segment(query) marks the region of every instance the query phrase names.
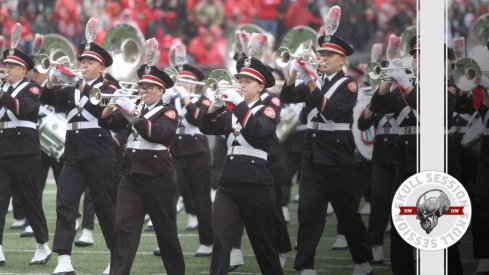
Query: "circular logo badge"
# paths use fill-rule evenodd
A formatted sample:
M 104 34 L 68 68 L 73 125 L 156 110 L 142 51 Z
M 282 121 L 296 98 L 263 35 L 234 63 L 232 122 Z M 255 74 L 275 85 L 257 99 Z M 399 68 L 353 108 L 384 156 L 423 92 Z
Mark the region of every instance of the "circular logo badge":
M 469 196 L 467 192 L 460 182 L 453 177 L 445 173 L 437 171 L 423 171 L 412 176 L 402 183 L 396 192 L 394 196 L 391 210 L 393 223 L 399 234 L 405 241 L 414 247 L 423 250 L 442 250 L 456 243 L 465 233 L 469 226 L 472 212 L 471 204 Z

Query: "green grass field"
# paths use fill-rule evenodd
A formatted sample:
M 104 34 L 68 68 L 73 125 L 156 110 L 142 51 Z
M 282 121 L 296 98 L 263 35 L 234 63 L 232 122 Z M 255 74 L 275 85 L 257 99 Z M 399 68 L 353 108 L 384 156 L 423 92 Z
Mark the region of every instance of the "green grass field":
M 28 264 L 33 255 L 35 247 L 35 238 L 19 238 L 20 230 L 11 230 L 10 226 L 13 220 L 12 213 L 7 214 L 6 227 L 4 231 L 4 252 L 6 259 L 6 264 L 0 268 L 0 274 L 50 274 L 54 269 L 57 262 L 55 253 L 50 262 L 44 266 L 32 266 Z M 330 249 L 336 235 L 336 217 L 332 215 L 327 218 L 327 225 L 316 254 L 316 268 L 319 274 L 351 274 L 353 264 L 349 251 L 334 251 Z M 96 220 L 96 227 L 94 232 L 95 246 L 84 248 L 73 247 L 72 262 L 77 274 L 100 274 L 105 268 L 109 260 L 109 253 L 105 246 L 101 232 Z M 185 231 L 187 217 L 183 212 L 178 215 L 179 236 L 185 257 L 187 274 L 209 274 L 210 257 L 200 258 L 194 257 L 194 253 L 198 246 L 198 236 L 196 231 Z M 155 235 L 151 232 L 143 232 L 139 248 L 132 270 L 132 274 L 166 274 L 160 257 L 153 256 L 153 250 L 157 247 Z M 52 240 L 55 227 L 56 214 L 55 209 L 56 186 L 52 182 L 48 182 L 44 194 L 44 206 L 50 234 L 50 247 L 52 247 Z M 249 242 L 245 234 L 242 247 L 245 258 L 245 264 L 231 274 L 260 274 L 259 269 Z M 460 245 L 465 274 L 473 274 L 475 267 L 475 262 L 472 257 L 472 243 L 470 230 Z M 389 255 L 389 235 L 386 234 L 384 247 L 386 260 L 384 265 L 374 267 L 375 275 L 390 274 Z M 298 204 L 290 203 L 291 219 L 289 230 L 292 242 L 295 243 L 298 226 L 296 214 Z M 295 250 L 287 255 L 287 260 L 284 270 L 286 274 L 299 274 L 292 268 L 295 255 Z M 369 217 L 363 216 L 366 225 Z M 294 186 L 293 195 L 297 192 L 296 186 Z M 80 231 L 75 238 L 78 239 Z

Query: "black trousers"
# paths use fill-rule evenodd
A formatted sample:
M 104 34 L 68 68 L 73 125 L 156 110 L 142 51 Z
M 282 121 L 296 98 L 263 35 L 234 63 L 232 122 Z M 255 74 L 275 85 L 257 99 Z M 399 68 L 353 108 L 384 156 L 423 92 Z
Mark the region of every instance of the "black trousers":
M 387 164 L 373 163 L 372 172 L 371 195 L 370 199 L 371 205 L 371 212 L 369 216 L 368 232 L 370 241 L 372 245 L 383 245 L 385 230 L 390 218 L 391 208 L 391 201 L 392 187 L 394 183 L 395 169 L 395 164 Z
M 223 186 L 219 186 L 214 203 L 213 211 L 214 244 L 210 270 L 210 274 L 228 274 L 229 270 L 230 256 L 235 230 L 239 227 L 239 223 L 243 222 L 247 232 L 256 258 L 262 274 L 269 275 L 278 275 L 283 274 L 273 236 L 275 204 L 275 195 L 273 185 L 268 185 L 241 183 L 237 182 Z
M 0 157 L 0 227 L 1 231 L 0 236 L 0 244 L 3 244 L 3 231 L 5 224 L 5 218 L 10 200 L 12 195 L 17 198 L 25 211 L 27 219 L 30 221 L 37 243 L 46 243 L 49 239 L 47 225 L 42 203 L 42 191 L 37 184 L 40 160 L 40 155 L 35 154 L 33 155 L 23 155 L 7 157 Z
M 84 193 L 83 207 L 82 220 L 82 227 L 90 230 L 94 230 L 94 223 L 95 213 L 93 205 L 92 195 L 90 190 L 91 189 L 87 188 Z M 117 197 L 117 192 L 118 188 L 121 178 L 119 174 L 122 168 L 123 150 L 121 147 L 116 147 L 116 156 L 117 160 L 116 165 L 116 173 L 114 174 L 113 185 L 113 189 L 115 193 L 114 199 Z
M 280 185 L 283 177 L 283 170 L 281 165 L 279 156 L 268 156 L 268 162 L 270 167 L 270 171 L 274 179 L 275 206 L 274 219 L 273 234 L 276 247 L 278 253 L 287 253 L 291 251 L 292 247 L 286 221 L 285 220 L 281 206 L 281 195 L 282 189 Z M 244 225 L 241 221 L 238 227 L 234 231 L 236 235 L 233 239 L 232 244 L 232 248 L 241 248 L 241 240 L 244 230 Z
M 63 166 L 63 162 L 47 155 L 47 154 L 41 151 L 40 167 L 39 170 L 37 183 L 41 191 L 39 194 L 41 201 L 42 199 L 42 193 L 45 187 L 50 166 L 53 170 L 53 174 L 55 181 L 56 185 L 58 184 L 58 180 L 61 170 Z M 15 219 L 23 219 L 27 217 L 21 203 L 19 201 L 14 195 L 12 201 L 13 211 L 13 215 Z
M 181 275 L 185 274 L 185 266 L 183 254 L 177 234 L 176 213 L 174 197 L 176 185 L 176 174 L 171 174 L 160 176 L 153 176 L 137 174 L 129 176 L 123 176 L 119 187 L 117 199 L 116 217 L 112 251 L 111 256 L 111 267 L 110 274 L 129 274 L 137 251 L 144 222 L 145 213 L 148 213 L 153 223 L 163 262 L 166 269 L 166 273 L 170 275 Z
M 90 159 L 72 160 L 65 161 L 59 180 L 56 205 L 57 218 L 56 223 L 56 229 L 53 244 L 53 251 L 61 255 L 66 254 L 71 255 L 72 246 L 75 236 L 75 224 L 81 196 L 87 187 L 90 189 L 93 201 L 94 209 L 97 216 L 108 248 L 110 249 L 115 217 L 115 192 L 113 189 L 113 180 L 116 162 L 115 158 L 104 157 Z
M 280 156 L 281 164 L 283 168 L 283 174 L 280 185 L 281 191 L 280 206 L 286 206 L 289 204 L 291 195 L 292 180 L 299 170 L 300 166 L 301 158 L 301 152 L 297 152 L 287 151 L 284 150 Z M 300 179 L 299 175 L 297 178 Z
M 210 179 L 211 181 L 211 164 L 210 155 L 207 153 L 201 153 L 192 155 L 173 158 L 175 167 L 177 174 L 178 189 L 176 199 L 183 192 L 186 196 L 188 198 L 185 206 L 187 208 L 188 201 L 191 201 L 190 205 L 194 206 L 190 214 L 194 214 L 197 216 L 198 224 L 198 228 L 200 244 L 207 245 L 211 245 L 213 241 L 212 218 L 212 203 L 210 194 L 211 188 Z
M 372 253 L 366 229 L 355 205 L 355 196 L 354 191 L 355 187 L 354 172 L 354 166 L 327 166 L 305 163 L 301 169 L 301 183 L 299 186 L 299 226 L 297 244 L 297 253 L 294 265 L 294 268 L 298 270 L 309 269 L 314 269 L 314 259 L 317 247 L 323 232 L 326 220 L 326 213 L 329 200 L 335 210 L 338 221 L 347 240 L 354 263 L 362 263 L 372 259 Z

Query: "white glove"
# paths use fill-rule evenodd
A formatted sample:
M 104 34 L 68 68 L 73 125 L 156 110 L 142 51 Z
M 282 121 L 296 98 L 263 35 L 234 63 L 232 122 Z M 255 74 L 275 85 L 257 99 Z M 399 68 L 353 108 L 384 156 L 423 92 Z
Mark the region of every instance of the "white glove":
M 240 96 L 236 90 L 232 89 L 224 89 L 221 94 L 224 96 L 224 101 L 229 102 L 235 105 L 235 106 L 242 102 L 244 100 L 242 96 Z
M 77 82 L 77 80 L 76 76 L 69 76 L 59 70 L 55 68 L 50 69 L 53 70 L 53 74 L 58 80 L 59 81 L 69 86 L 75 86 Z
M 124 112 L 128 113 L 132 113 L 135 108 L 135 103 L 134 103 L 127 98 L 123 97 L 122 97 L 115 99 L 115 104 L 117 108 Z
M 177 93 L 179 97 L 183 99 L 184 97 L 189 96 L 189 92 L 185 88 L 177 86 L 178 87 L 174 87 L 175 92 Z
M 306 83 L 306 86 L 309 81 L 313 80 L 313 78 L 309 72 L 305 69 L 296 61 L 294 63 L 294 70 L 298 71 L 297 72 L 297 78 L 302 80 L 305 85 Z M 310 66 L 306 65 L 309 70 L 313 71 L 313 70 Z
M 109 102 L 110 105 L 115 106 L 116 104 L 117 97 L 116 99 L 116 97 L 112 97 Z M 120 89 L 118 89 L 114 91 L 113 95 L 119 95 L 121 94 Z
M 403 69 L 399 69 L 397 70 L 388 70 L 386 73 L 386 75 L 390 77 L 394 80 L 404 89 L 406 89 L 412 85 L 406 73 Z
M 299 61 L 293 61 L 293 70 L 295 70 L 296 71 L 298 76 L 304 73 L 305 71 L 303 67 L 301 67 L 301 65 L 297 62 Z

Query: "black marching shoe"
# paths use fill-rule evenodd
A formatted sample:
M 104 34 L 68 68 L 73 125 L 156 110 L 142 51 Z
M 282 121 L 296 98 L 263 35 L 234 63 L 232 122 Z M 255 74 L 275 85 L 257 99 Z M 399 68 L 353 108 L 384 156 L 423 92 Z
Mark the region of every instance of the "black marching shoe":
M 156 248 L 154 251 L 153 255 L 156 256 L 161 256 L 161 253 L 159 248 Z

